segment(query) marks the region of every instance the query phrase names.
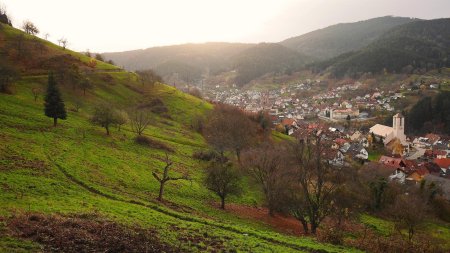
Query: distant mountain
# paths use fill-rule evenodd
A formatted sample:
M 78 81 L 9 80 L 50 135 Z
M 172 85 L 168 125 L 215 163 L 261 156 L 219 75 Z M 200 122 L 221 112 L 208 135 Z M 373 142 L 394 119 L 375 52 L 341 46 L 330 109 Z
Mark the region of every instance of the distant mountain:
M 338 24 L 321 29 L 299 36 L 287 39 L 279 43 L 285 46 L 303 54 L 322 60 L 328 59 L 350 51 L 358 50 L 368 45 L 377 39 L 386 32 L 395 27 L 414 21 L 415 19 L 399 17 L 386 16 L 353 23 L 346 23 Z
M 170 46 L 156 47 L 140 50 L 112 53 L 106 53 L 102 54 L 105 59 L 110 59 L 129 70 L 156 69 L 162 76 L 178 73 L 181 78 L 190 76 L 191 79 L 198 74 L 198 70 L 214 74 L 229 70 L 232 66 L 231 58 L 244 50 L 254 46 L 254 44 L 232 43 L 219 43 L 187 44 Z M 188 74 L 184 73 L 189 69 L 193 69 L 192 73 Z M 179 73 L 180 69 L 184 74 Z M 173 67 L 173 71 L 169 70 Z
M 336 77 L 341 77 L 345 75 L 358 75 L 363 73 L 400 72 L 409 73 L 420 70 L 428 70 L 446 66 L 450 66 L 450 19 L 441 19 L 411 22 L 393 29 L 387 32 L 371 44 L 358 51 L 347 53 L 334 58 L 314 65 L 313 68 L 322 71 L 328 68 Z
M 276 43 L 262 43 L 247 49 L 234 57 L 233 58 L 235 64 L 233 68 L 237 71 L 237 75 L 235 81 L 239 86 L 247 83 L 254 79 L 259 77 L 267 73 L 277 72 L 278 73 L 282 72 L 289 73 L 302 67 L 310 58 L 288 48 Z
M 269 72 L 291 71 L 297 69 L 305 63 L 308 58 L 295 51 L 275 43 L 248 44 L 234 43 L 206 43 L 204 44 L 189 44 L 151 48 L 147 49 L 116 53 L 103 53 L 104 58 L 112 60 L 117 64 L 131 70 L 154 69 L 157 73 L 166 78 L 176 77 L 187 82 L 192 82 L 201 78 L 202 74 L 216 75 L 227 71 L 236 70 L 237 73 L 236 82 L 242 85 Z
M 213 76 L 234 70 L 236 74 L 235 82 L 241 86 L 257 78 L 270 73 L 280 73 L 287 74 L 300 69 L 307 63 L 314 61 L 313 69 L 319 71 L 330 69 L 338 76 L 363 72 L 377 72 L 386 67 L 389 71 L 398 71 L 409 65 L 416 68 L 429 63 L 431 68 L 442 65 L 441 61 L 447 56 L 445 47 L 447 39 L 439 33 L 447 34 L 448 26 L 431 23 L 417 19 L 387 16 L 353 23 L 339 24 L 315 31 L 277 43 L 248 44 L 240 43 L 220 43 L 188 44 L 150 48 L 141 50 L 113 53 L 104 53 L 103 57 L 129 70 L 136 70 L 153 69 L 166 80 L 180 80 L 190 83 L 198 82 L 204 75 Z M 426 27 L 421 28 L 421 24 Z

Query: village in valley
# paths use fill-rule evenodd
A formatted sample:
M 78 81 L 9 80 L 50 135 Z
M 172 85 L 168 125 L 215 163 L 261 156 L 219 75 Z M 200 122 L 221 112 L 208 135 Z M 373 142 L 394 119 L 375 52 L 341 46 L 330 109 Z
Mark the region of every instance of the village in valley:
M 406 131 L 407 120 L 396 106 L 404 98 L 406 93 L 437 90 L 440 85 L 434 82 L 426 84 L 421 82 L 406 84 L 401 84 L 394 88 L 382 89 L 367 89 L 367 85 L 360 82 L 347 82 L 330 89 L 323 89 L 327 83 L 323 81 L 307 79 L 303 81 L 284 86 L 280 89 L 266 90 L 251 89 L 243 90 L 233 85 L 228 89 L 218 86 L 207 91 L 207 99 L 217 102 L 233 105 L 251 113 L 266 112 L 270 118 L 273 128 L 277 131 L 298 139 L 305 139 L 312 135 L 320 136 L 329 146 L 325 155 L 330 163 L 338 167 L 351 164 L 357 162 L 368 168 L 373 168 L 391 180 L 395 180 L 402 184 L 419 184 L 424 180 L 440 185 L 446 198 L 450 200 L 450 136 L 432 133 L 421 135 L 409 135 Z M 387 125 L 379 123 L 385 121 L 392 123 Z

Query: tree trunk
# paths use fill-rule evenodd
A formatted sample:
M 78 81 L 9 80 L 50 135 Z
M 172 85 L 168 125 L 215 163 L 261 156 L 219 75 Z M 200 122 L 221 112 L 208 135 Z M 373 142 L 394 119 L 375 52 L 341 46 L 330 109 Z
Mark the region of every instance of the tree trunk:
M 408 231 L 408 236 L 409 242 L 411 242 L 414 235 L 414 229 L 410 227 Z
M 220 195 L 221 201 L 221 209 L 225 210 L 223 209 L 225 209 L 225 197 L 221 196 Z
M 164 185 L 165 184 L 161 182 L 160 184 L 159 195 L 157 199 L 160 201 L 164 200 L 163 199 Z
M 84 87 L 83 91 L 84 97 L 86 94 L 86 89 Z
M 106 126 L 105 127 L 107 134 L 108 135 L 110 135 L 109 128 L 110 127 Z
M 236 149 L 236 153 L 237 159 L 239 164 L 241 164 L 240 154 L 240 152 L 241 154 L 240 149 Z
M 311 225 L 311 233 L 315 235 L 317 231 L 317 227 L 318 227 L 316 223 L 314 222 L 312 222 Z
M 54 119 L 54 127 L 58 126 L 57 125 L 57 117 L 52 118 Z
M 299 220 L 301 223 L 305 234 L 309 234 L 309 230 L 307 221 L 304 219 L 299 219 Z

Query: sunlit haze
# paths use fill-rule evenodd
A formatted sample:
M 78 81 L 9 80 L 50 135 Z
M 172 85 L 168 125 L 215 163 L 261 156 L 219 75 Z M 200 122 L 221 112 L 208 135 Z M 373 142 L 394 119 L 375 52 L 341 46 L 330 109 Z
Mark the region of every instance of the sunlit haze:
M 450 1 L 446 0 L 301 0 L 228 0 L 224 1 L 212 0 L 163 0 L 157 1 L 131 0 L 127 1 L 95 0 L 60 1 L 44 0 L 35 1 L 25 0 L 1 0 L 0 3 L 5 5 L 16 27 L 20 26 L 24 20 L 28 19 L 36 24 L 42 34 L 49 33 L 51 42 L 63 37 L 68 39 L 70 48 L 80 51 L 89 49 L 94 52 L 120 51 L 191 42 L 195 43 L 213 41 L 240 42 L 276 42 L 294 36 L 341 22 L 351 22 L 389 15 L 430 19 L 450 16 Z

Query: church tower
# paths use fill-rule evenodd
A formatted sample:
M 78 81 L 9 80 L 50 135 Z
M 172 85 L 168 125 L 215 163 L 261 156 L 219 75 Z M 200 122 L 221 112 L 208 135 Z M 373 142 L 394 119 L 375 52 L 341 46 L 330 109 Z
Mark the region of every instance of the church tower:
M 403 143 L 407 142 L 406 141 L 406 137 L 404 133 L 405 124 L 404 117 L 401 113 L 399 113 L 393 116 L 393 123 L 394 137 L 398 139 Z

